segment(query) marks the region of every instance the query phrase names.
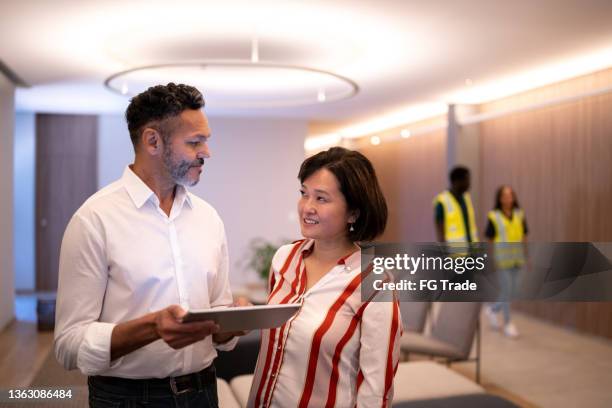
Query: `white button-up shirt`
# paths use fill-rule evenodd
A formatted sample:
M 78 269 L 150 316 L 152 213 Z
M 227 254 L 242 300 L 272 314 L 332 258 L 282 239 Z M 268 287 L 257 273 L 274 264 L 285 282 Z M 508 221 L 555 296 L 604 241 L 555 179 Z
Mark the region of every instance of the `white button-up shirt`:
M 111 362 L 110 357 L 111 332 L 116 324 L 134 319 L 176 303 L 185 309 L 203 309 L 228 306 L 233 302 L 228 279 L 228 256 L 224 226 L 216 211 L 203 200 L 190 193 L 183 186 L 177 186 L 174 202 L 169 216 L 160 208 L 158 196 L 127 166 L 122 178 L 97 192 L 80 207 L 69 222 L 62 240 L 56 313 L 55 352 L 58 359 L 68 369 L 79 368 L 84 374 L 112 376 L 127 378 L 162 378 L 200 371 L 210 365 L 216 356 L 215 348 L 226 350 L 233 348 L 237 339 L 222 345 L 214 345 L 211 336 L 179 350 L 174 350 L 162 340 L 158 340 Z

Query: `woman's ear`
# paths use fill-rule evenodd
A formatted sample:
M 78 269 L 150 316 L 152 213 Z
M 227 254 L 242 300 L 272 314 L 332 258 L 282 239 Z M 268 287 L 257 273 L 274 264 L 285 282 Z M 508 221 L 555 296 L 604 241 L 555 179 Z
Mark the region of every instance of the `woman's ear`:
M 359 217 L 360 213 L 359 209 L 354 210 L 350 211 L 349 212 L 348 223 L 352 224 L 356 222 Z

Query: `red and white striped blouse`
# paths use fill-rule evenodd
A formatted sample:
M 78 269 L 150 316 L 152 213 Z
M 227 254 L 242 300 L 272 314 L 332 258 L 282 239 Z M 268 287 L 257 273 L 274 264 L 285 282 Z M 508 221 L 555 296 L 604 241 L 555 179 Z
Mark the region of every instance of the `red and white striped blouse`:
M 393 393 L 393 380 L 399 359 L 399 341 L 402 329 L 398 302 L 389 297 L 388 301 L 361 301 L 361 251 L 357 251 L 342 260 L 307 291 L 304 261 L 315 241 L 303 240 L 280 248 L 273 258 L 269 285 L 271 292 L 268 298 L 268 304 L 302 303 L 302 309 L 280 328 L 262 331 L 261 347 L 248 403 L 248 407 L 386 407 L 391 405 Z M 382 299 L 385 293 L 374 294 Z

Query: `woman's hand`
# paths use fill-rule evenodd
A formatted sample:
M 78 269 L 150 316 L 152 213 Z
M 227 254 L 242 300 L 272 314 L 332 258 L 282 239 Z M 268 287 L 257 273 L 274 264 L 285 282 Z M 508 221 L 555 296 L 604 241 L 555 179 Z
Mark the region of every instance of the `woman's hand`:
M 235 331 L 231 332 L 217 333 L 213 335 L 213 339 L 215 343 L 220 344 L 225 343 L 231 339 L 236 336 L 243 336 L 249 333 L 251 331 Z M 241 296 L 235 299 L 232 307 L 236 307 L 253 306 L 253 304 L 246 298 Z

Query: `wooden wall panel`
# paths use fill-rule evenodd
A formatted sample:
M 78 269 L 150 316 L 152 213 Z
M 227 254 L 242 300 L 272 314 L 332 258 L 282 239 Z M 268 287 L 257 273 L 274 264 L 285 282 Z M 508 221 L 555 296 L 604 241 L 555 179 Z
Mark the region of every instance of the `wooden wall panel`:
M 537 241 L 612 241 L 612 217 L 606 209 L 612 201 L 612 114 L 612 93 L 577 102 L 509 116 L 481 123 L 482 181 L 481 208 L 492 208 L 495 189 L 501 184 L 510 184 L 515 187 L 531 227 L 530 238 Z
M 609 209 L 612 202 L 612 105 L 612 94 L 608 93 L 532 111 L 510 115 L 480 123 L 481 151 L 481 208 L 492 208 L 495 189 L 501 184 L 511 184 L 516 190 L 529 222 L 531 241 L 612 241 L 612 217 Z M 612 338 L 612 302 L 581 303 L 561 302 L 522 302 L 514 307 L 533 315 L 576 330 Z M 612 84 L 611 70 L 588 78 L 560 85 L 562 94 L 596 84 L 602 86 Z M 492 104 L 498 109 L 511 107 L 512 103 L 519 105 L 540 102 L 541 95 L 535 92 Z M 548 96 L 555 95 L 554 86 L 541 91 Z M 480 221 L 484 223 L 484 212 Z
M 359 146 L 359 150 L 371 160 L 375 168 L 389 207 L 389 219 L 387 229 L 381 240 L 389 242 L 430 242 L 435 240 L 432 200 L 434 196 L 447 186 L 446 163 L 446 138 L 444 129 L 430 133 L 417 135 L 410 138 L 389 142 L 376 146 L 366 144 Z
M 555 99 L 567 97 L 572 97 L 577 95 L 602 89 L 612 85 L 612 68 L 610 68 L 587 75 L 571 79 L 528 91 L 506 98 L 484 104 L 479 106 L 480 112 L 493 112 L 519 108 L 524 106 L 546 102 Z
M 41 291 L 55 291 L 57 287 L 60 247 L 63 234 L 68 222 L 74 213 L 97 188 L 97 117 L 89 115 L 70 115 L 36 114 L 36 284 L 36 290 Z

